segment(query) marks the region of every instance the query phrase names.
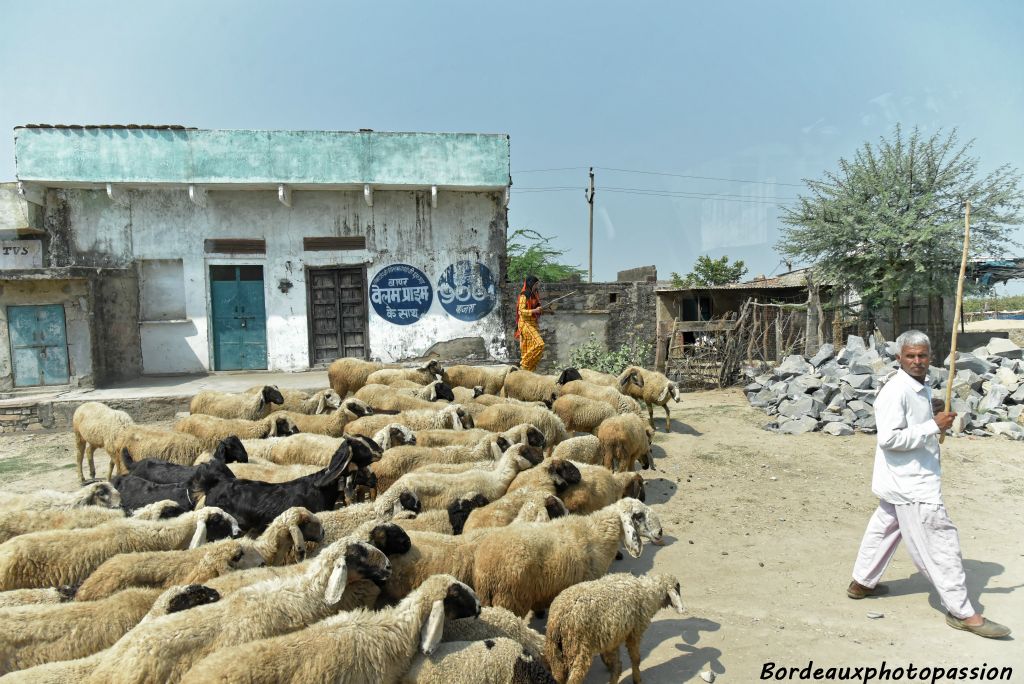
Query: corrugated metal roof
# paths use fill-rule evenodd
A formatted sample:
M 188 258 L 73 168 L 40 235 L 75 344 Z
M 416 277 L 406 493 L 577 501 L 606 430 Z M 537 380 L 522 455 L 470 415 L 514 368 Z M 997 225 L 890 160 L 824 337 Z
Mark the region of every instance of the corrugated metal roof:
M 65 129 L 134 129 L 157 130 L 198 130 L 194 127 L 190 127 L 176 124 L 105 124 L 91 125 L 69 124 L 24 124 L 15 127 L 15 129 L 22 128 Z

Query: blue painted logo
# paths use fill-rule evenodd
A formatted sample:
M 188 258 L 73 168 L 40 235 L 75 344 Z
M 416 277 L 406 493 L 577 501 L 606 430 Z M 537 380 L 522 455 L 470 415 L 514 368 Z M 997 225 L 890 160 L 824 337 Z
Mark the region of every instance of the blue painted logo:
M 468 321 L 479 320 L 492 311 L 496 301 L 496 289 L 490 270 L 484 264 L 468 260 L 460 260 L 446 268 L 438 280 L 437 287 L 438 299 L 446 312 L 459 320 Z
M 425 274 L 417 268 L 407 264 L 393 264 L 382 269 L 373 277 L 369 289 L 372 306 L 378 315 L 389 322 L 398 325 L 407 325 L 417 322 L 430 308 L 433 297 L 433 289 Z

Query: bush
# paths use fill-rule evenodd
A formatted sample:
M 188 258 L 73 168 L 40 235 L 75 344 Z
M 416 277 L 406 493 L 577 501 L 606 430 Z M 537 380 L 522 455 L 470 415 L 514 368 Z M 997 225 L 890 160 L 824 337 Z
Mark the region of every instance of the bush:
M 646 366 L 649 360 L 653 347 L 651 343 L 640 340 L 635 340 L 631 343 L 625 343 L 614 351 L 608 351 L 597 341 L 596 336 L 592 333 L 589 340 L 572 351 L 570 358 L 571 366 L 578 368 L 585 368 L 614 375 L 620 374 L 629 365 Z

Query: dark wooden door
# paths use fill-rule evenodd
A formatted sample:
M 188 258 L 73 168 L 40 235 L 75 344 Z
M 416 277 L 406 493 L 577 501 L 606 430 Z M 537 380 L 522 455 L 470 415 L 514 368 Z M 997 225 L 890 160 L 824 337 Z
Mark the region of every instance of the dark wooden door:
M 333 267 L 312 269 L 308 271 L 310 347 L 311 365 L 323 365 L 341 357 L 368 358 L 367 310 L 365 269 L 361 267 Z

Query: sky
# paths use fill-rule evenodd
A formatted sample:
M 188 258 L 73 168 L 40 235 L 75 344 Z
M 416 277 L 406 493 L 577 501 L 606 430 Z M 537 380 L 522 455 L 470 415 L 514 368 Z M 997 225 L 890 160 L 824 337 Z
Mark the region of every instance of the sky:
M 587 169 L 595 166 L 594 280 L 613 280 L 618 270 L 654 264 L 661 278 L 688 272 L 700 254 L 745 260 L 751 276 L 787 270 L 774 248 L 779 238 L 779 208 L 803 192 L 802 179 L 818 178 L 863 143 L 891 133 L 895 124 L 931 131 L 956 127 L 986 171 L 1005 163 L 1024 169 L 1024 40 L 1024 4 L 1012 0 L 971 3 L 934 0 L 831 2 L 513 2 L 242 2 L 177 0 L 173 3 L 0 1 L 5 29 L 0 54 L 0 179 L 14 179 L 13 127 L 27 123 L 172 123 L 205 128 L 303 129 L 509 133 L 511 141 L 513 191 L 509 211 L 509 229 L 529 228 L 551 237 L 570 263 L 588 266 Z M 1023 293 L 1024 282 L 1017 281 L 999 292 Z

